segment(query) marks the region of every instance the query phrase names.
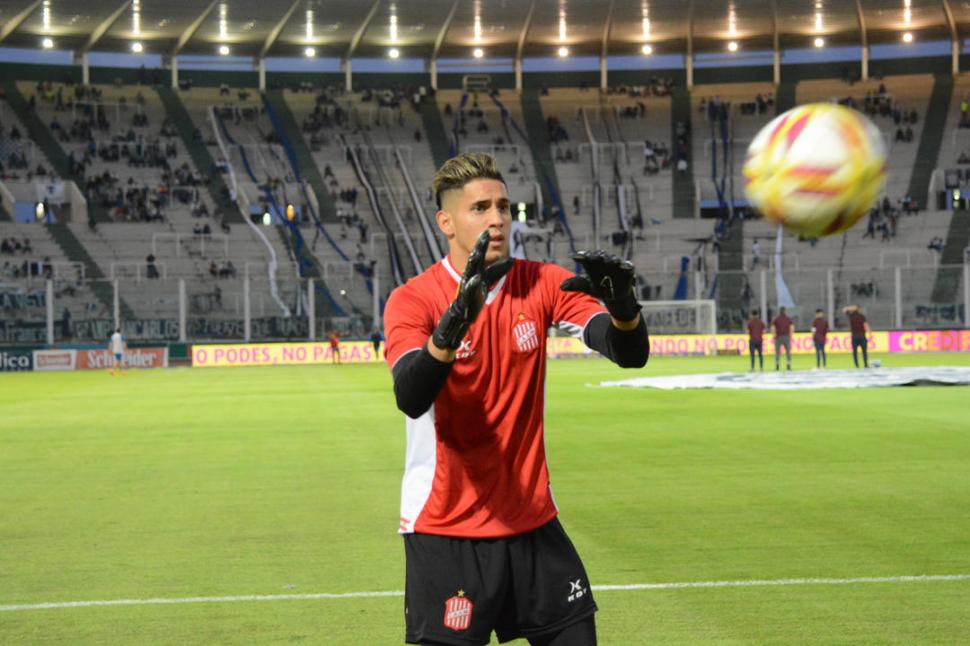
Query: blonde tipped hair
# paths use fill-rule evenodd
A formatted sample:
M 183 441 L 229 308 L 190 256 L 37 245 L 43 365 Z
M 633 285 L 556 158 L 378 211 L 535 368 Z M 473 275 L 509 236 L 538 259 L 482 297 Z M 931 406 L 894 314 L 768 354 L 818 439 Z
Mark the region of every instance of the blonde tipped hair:
M 495 158 L 485 153 L 466 153 L 454 157 L 446 161 L 436 173 L 432 184 L 438 206 L 440 209 L 442 194 L 450 190 L 460 189 L 470 182 L 479 179 L 492 179 L 500 181 L 505 185 L 505 181 L 498 169 Z

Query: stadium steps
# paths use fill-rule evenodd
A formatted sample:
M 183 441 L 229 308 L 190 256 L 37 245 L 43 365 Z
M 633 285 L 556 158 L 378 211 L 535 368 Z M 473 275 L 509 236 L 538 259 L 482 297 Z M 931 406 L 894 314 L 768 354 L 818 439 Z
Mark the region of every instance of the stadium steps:
M 929 186 L 932 174 L 937 165 L 947 121 L 947 117 L 953 93 L 954 79 L 949 75 L 936 75 L 926 113 L 923 118 L 922 131 L 909 184 L 908 193 L 922 209 L 927 209 Z
M 85 276 L 98 300 L 105 306 L 108 312 L 113 312 L 113 287 L 105 275 L 79 239 L 75 235 L 66 223 L 44 225 L 52 238 L 62 251 L 69 261 L 82 263 L 85 269 Z M 119 307 L 121 317 L 125 320 L 133 320 L 137 318 L 134 312 L 123 298 L 119 296 Z
M 744 314 L 740 313 L 744 306 L 742 290 L 746 276 L 743 265 L 744 251 L 744 220 L 736 219 L 727 229 L 725 234 L 721 240 L 718 255 L 717 313 L 718 317 L 718 329 L 737 330 L 740 324 L 743 328 Z
M 538 175 L 546 181 L 540 181 L 544 204 L 551 205 L 558 203 L 553 198 L 553 192 L 558 199 L 561 194 L 548 136 L 548 129 L 540 101 L 537 87 L 524 90 L 521 96 L 521 104 L 524 124 L 533 160 L 533 165 Z
M 0 222 L 5 221 L 13 221 L 12 215 L 8 210 L 6 203 L 0 203 Z
M 436 168 L 440 168 L 450 156 L 450 145 L 438 104 L 435 100 L 430 99 L 420 102 L 420 114 L 434 162 Z
M 173 89 L 167 86 L 158 86 L 157 91 L 164 105 L 167 116 L 171 119 L 177 130 L 184 146 L 197 170 L 209 174 L 210 180 L 206 187 L 214 203 L 221 209 L 227 222 L 245 224 L 237 206 L 229 200 L 229 189 L 221 173 L 217 171 L 215 163 L 206 146 L 204 141 L 196 140 L 195 135 L 196 127 L 182 101 Z
M 693 173 L 694 156 L 692 148 L 691 121 L 692 115 L 690 93 L 686 88 L 676 87 L 672 91 L 671 114 L 671 140 L 673 144 L 672 149 L 676 150 L 676 143 L 678 139 L 677 128 L 678 123 L 684 124 L 686 128 L 686 138 L 688 145 L 688 160 L 690 167 L 686 172 L 678 172 L 675 166 L 671 174 L 672 180 L 673 202 L 674 206 L 673 213 L 674 218 L 693 218 L 695 214 L 695 185 Z
M 775 94 L 775 103 L 776 115 L 779 115 L 795 107 L 797 103 L 796 98 L 796 84 L 791 82 L 783 82 L 778 85 Z
M 37 115 L 36 111 L 31 109 L 28 102 L 21 93 L 15 81 L 9 80 L 3 83 L 7 101 L 27 131 L 27 137 L 38 146 L 57 175 L 62 178 L 77 180 L 83 185 L 83 177 L 75 177 L 69 172 L 70 168 L 68 157 L 49 129 Z M 89 222 L 98 223 L 107 223 L 112 221 L 108 212 L 98 201 L 92 201 L 87 204 Z
M 299 125 L 284 98 L 283 90 L 270 90 L 264 94 L 266 102 L 272 110 L 271 118 L 275 116 L 286 135 L 289 144 L 288 148 L 292 151 L 298 164 L 298 173 L 308 182 L 315 192 L 319 206 L 318 216 L 323 223 L 336 223 L 336 205 L 333 200 L 322 176 L 314 161 L 312 153 L 306 143 Z
M 950 305 L 958 300 L 958 292 L 961 282 L 964 249 L 970 244 L 970 211 L 956 210 L 953 214 L 948 231 L 944 248 L 935 280 L 931 298 L 933 304 Z

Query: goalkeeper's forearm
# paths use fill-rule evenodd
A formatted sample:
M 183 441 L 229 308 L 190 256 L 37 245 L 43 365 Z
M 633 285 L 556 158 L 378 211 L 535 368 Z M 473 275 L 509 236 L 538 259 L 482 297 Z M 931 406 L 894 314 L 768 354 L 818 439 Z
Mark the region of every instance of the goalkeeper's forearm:
M 645 366 L 649 357 L 649 341 L 647 327 L 641 316 L 630 322 L 636 325 L 631 329 L 620 329 L 609 315 L 605 313 L 594 316 L 586 326 L 583 340 L 587 346 L 606 357 L 622 368 L 639 368 Z
M 436 348 L 430 340 L 426 346 L 402 356 L 394 366 L 392 372 L 396 402 L 399 409 L 412 419 L 420 418 L 430 408 L 447 379 L 454 359 L 455 351 Z M 449 354 L 451 358 L 443 359 L 435 356 L 436 352 Z

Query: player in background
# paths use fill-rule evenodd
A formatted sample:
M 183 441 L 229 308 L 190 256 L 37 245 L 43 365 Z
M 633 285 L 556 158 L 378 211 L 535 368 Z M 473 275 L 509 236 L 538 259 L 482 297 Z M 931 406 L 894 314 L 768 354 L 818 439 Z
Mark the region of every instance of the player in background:
M 124 373 L 123 364 L 124 353 L 127 347 L 124 337 L 122 336 L 120 328 L 116 328 L 109 341 L 108 347 L 109 351 L 112 355 L 113 364 L 112 365 L 111 375 L 114 376 L 117 372 Z
M 574 258 L 585 270 L 579 277 L 556 265 L 510 258 L 511 206 L 505 182 L 491 155 L 465 154 L 446 161 L 432 182 L 438 204 L 436 223 L 448 240 L 449 255 L 392 293 L 385 308 L 386 358 L 391 369 L 398 408 L 406 414 L 407 443 L 399 530 L 404 540 L 406 563 L 405 604 L 406 642 L 420 644 L 486 645 L 495 631 L 502 642 L 521 637 L 541 646 L 590 646 L 596 644 L 595 605 L 583 564 L 558 519 L 545 457 L 544 424 L 547 331 L 553 324 L 582 336 L 585 344 L 623 367 L 643 367 L 649 355 L 647 332 L 635 295 L 634 265 L 602 251 L 578 253 Z
M 372 344 L 374 350 L 374 354 L 376 358 L 380 359 L 380 347 L 384 339 L 383 335 L 378 327 L 374 327 L 370 336 L 370 340 Z
M 816 355 L 816 368 L 822 368 L 826 367 L 827 363 L 826 351 L 825 347 L 827 334 L 829 326 L 827 321 L 824 317 L 824 313 L 821 309 L 817 309 L 815 313 L 815 318 L 813 319 L 811 331 Z
M 766 326 L 764 322 L 760 317 L 760 313 L 758 309 L 751 310 L 750 318 L 747 323 L 747 328 L 749 336 L 749 350 L 751 366 L 749 371 L 754 372 L 755 368 L 755 353 L 757 353 L 759 361 L 759 368 L 763 373 L 763 336 Z
M 868 359 L 867 354 L 868 342 L 867 337 L 871 333 L 871 329 L 867 321 L 866 317 L 862 314 L 861 309 L 858 305 L 849 305 L 842 309 L 849 319 L 853 357 L 855 367 L 859 368 L 858 355 L 858 350 L 861 349 L 865 368 L 868 368 Z
M 341 364 L 339 346 L 340 338 L 338 330 L 331 330 L 328 336 L 329 343 L 331 351 L 331 363 Z
M 783 347 L 786 354 L 786 362 L 787 370 L 791 371 L 791 336 L 793 325 L 792 320 L 787 316 L 785 307 L 779 307 L 779 313 L 772 322 L 771 329 L 774 341 L 776 370 L 777 372 L 780 368 L 780 352 Z

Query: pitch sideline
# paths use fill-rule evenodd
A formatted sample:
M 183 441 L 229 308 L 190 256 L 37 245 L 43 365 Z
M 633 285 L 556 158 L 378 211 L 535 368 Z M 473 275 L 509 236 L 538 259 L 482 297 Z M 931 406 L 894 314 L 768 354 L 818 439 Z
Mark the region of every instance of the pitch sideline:
M 591 586 L 594 591 L 626 591 L 773 586 L 883 584 L 970 581 L 970 574 L 952 575 L 930 575 L 883 577 L 831 578 L 805 578 L 727 581 L 711 581 L 600 585 Z M 377 591 L 371 592 L 327 593 L 202 597 L 130 599 L 103 600 L 26 604 L 0 605 L 0 612 L 91 607 L 210 603 L 255 602 L 301 600 L 319 600 L 357 598 L 403 597 L 403 591 Z

